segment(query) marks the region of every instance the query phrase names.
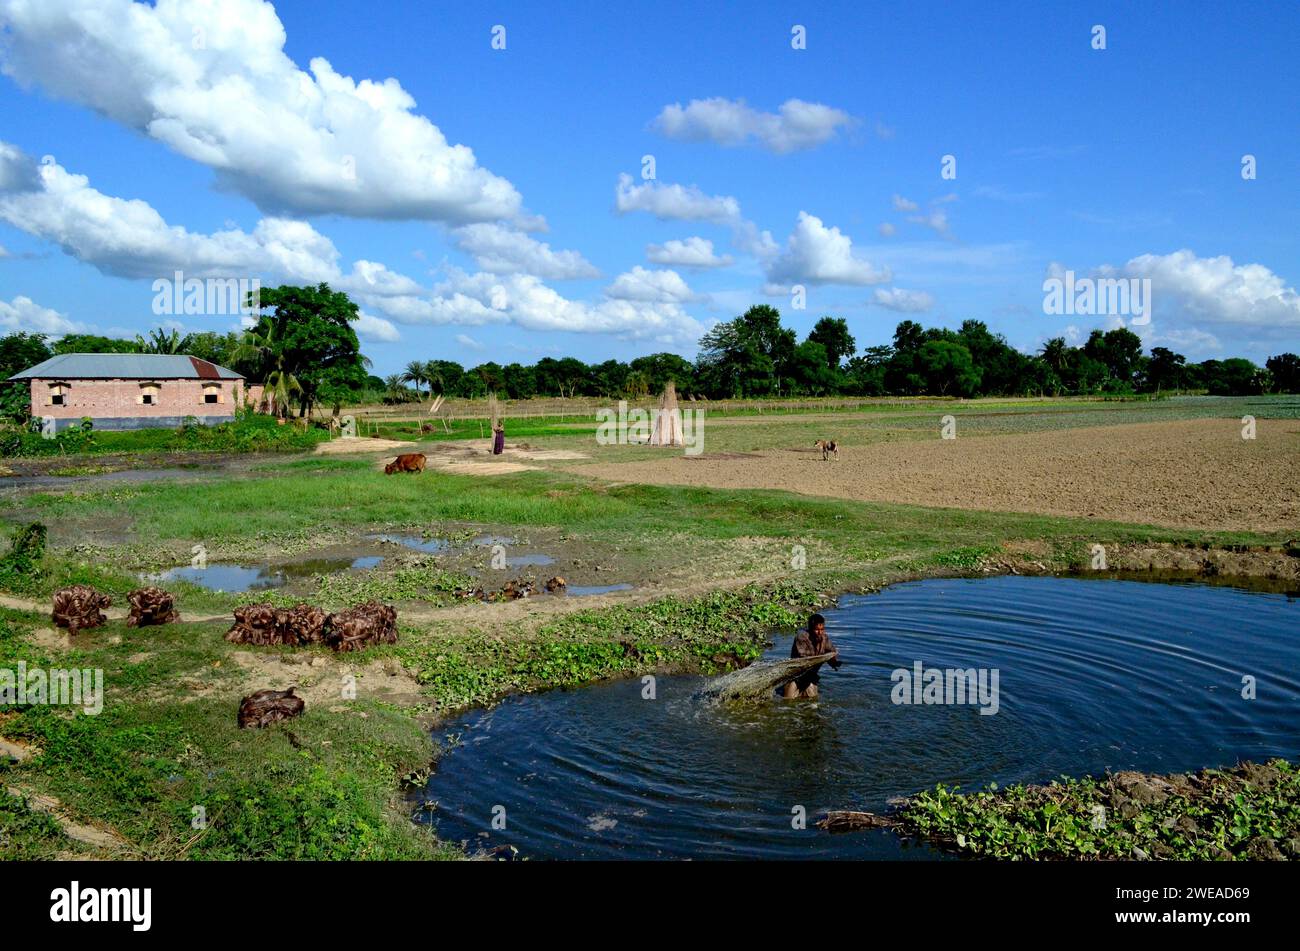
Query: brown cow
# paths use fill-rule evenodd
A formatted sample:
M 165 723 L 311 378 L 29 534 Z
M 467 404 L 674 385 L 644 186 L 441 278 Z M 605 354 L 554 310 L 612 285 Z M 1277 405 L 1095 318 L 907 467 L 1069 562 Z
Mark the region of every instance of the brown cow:
M 426 455 L 418 453 L 398 455 L 394 461 L 386 465 L 384 470 L 385 474 L 392 474 L 396 472 L 423 472 L 426 464 Z

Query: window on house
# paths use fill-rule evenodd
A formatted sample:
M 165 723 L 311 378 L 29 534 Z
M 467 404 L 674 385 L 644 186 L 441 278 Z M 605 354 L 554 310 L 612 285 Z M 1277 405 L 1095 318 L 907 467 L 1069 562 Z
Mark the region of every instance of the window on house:
M 52 385 L 50 389 L 50 405 L 59 406 L 66 405 L 66 388 L 62 385 Z
M 220 390 L 218 386 L 205 386 L 204 393 L 204 400 L 205 404 L 217 404 L 221 402 L 220 395 Z
M 140 403 L 144 405 L 157 405 L 159 401 L 159 386 L 156 384 L 141 384 Z

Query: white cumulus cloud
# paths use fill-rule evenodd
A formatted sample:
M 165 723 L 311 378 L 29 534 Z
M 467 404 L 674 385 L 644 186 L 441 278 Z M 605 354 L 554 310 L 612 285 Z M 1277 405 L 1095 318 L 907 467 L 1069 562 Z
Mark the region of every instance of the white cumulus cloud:
M 835 137 L 839 129 L 855 122 L 848 112 L 821 104 L 791 98 L 781 105 L 776 113 L 755 110 L 743 101 L 715 97 L 693 100 L 685 106 L 675 103 L 665 107 L 653 123 L 655 129 L 669 138 L 686 141 L 709 141 L 725 146 L 736 146 L 754 143 L 773 152 L 783 153 L 816 147 Z
M 1255 263 L 1237 264 L 1227 254 L 1209 258 L 1198 257 L 1192 250 L 1184 249 L 1165 255 L 1145 254 L 1131 259 L 1121 268 L 1102 267 L 1098 271 L 1104 276 L 1151 278 L 1153 315 L 1157 318 L 1172 314 L 1224 324 L 1252 325 L 1267 328 L 1300 327 L 1300 294 L 1280 276 L 1264 265 Z
M 638 265 L 631 270 L 618 276 L 605 291 L 607 297 L 618 300 L 673 302 L 684 302 L 692 299 L 693 295 L 689 287 L 677 272 L 669 269 L 659 270 L 646 269 Z
M 325 58 L 313 57 L 304 72 L 285 53 L 286 32 L 272 5 L 261 0 L 158 0 L 155 6 L 123 0 L 0 0 L 0 25 L 6 33 L 0 70 L 20 83 L 85 106 L 158 141 L 182 156 L 213 168 L 219 187 L 243 194 L 272 214 L 334 214 L 385 219 L 427 219 L 458 223 L 523 218 L 521 195 L 510 182 L 481 167 L 469 146 L 450 143 L 436 125 L 415 111 L 417 104 L 395 78 L 358 80 L 339 74 Z
M 652 263 L 663 265 L 703 269 L 724 267 L 734 263 L 730 255 L 717 256 L 712 241 L 696 236 L 684 239 L 671 239 L 661 245 L 651 244 L 646 247 L 647 259 Z
M 58 244 L 67 254 L 108 274 L 127 278 L 170 279 L 177 270 L 187 277 L 263 278 L 306 283 L 325 282 L 340 290 L 378 296 L 418 293 L 420 284 L 376 262 L 358 260 L 347 273 L 339 267 L 340 254 L 331 240 L 304 221 L 265 217 L 249 232 L 232 227 L 204 235 L 167 222 L 149 203 L 106 195 L 92 187 L 87 177 L 69 172 L 56 163 L 38 164 L 12 146 L 0 142 L 0 181 L 23 183 L 20 190 L 0 190 L 0 220 L 35 236 Z
M 678 184 L 663 184 L 653 179 L 636 186 L 631 176 L 621 172 L 616 189 L 616 210 L 621 214 L 637 211 L 648 212 L 661 220 L 702 220 L 724 223 L 735 221 L 741 216 L 739 202 L 731 196 L 709 196 L 695 186 L 685 186 Z
M 667 345 L 695 344 L 705 329 L 675 301 L 607 299 L 592 303 L 568 299 L 533 275 L 518 274 L 498 275 L 485 272 L 469 273 L 449 267 L 447 278 L 426 294 L 417 296 L 380 298 L 367 302 L 396 321 L 413 324 L 462 325 L 512 324 L 528 330 L 610 334 L 633 340 L 648 340 Z
M 400 338 L 400 334 L 395 326 L 388 320 L 360 311 L 357 320 L 351 325 L 361 339 L 376 342 L 397 342 Z
M 37 304 L 28 297 L 20 295 L 7 302 L 0 300 L 0 328 L 8 332 L 21 332 L 60 335 L 90 330 L 86 325 L 69 320 L 66 316 L 54 310 Z
M 886 289 L 879 288 L 874 291 L 873 298 L 875 304 L 889 310 L 906 313 L 917 313 L 929 310 L 933 305 L 934 301 L 932 296 L 926 292 L 917 290 L 909 290 L 895 287 Z
M 492 273 L 510 273 L 518 271 L 548 279 L 577 279 L 598 277 L 601 272 L 577 251 L 553 251 L 549 244 L 537 240 L 519 230 L 496 223 L 475 223 L 456 229 L 453 234 L 457 244 L 474 258 L 479 268 Z
M 820 218 L 802 210 L 784 248 L 771 262 L 767 270 L 768 283 L 772 285 L 826 284 L 869 285 L 883 283 L 892 279 L 889 268 L 878 268 L 854 251 L 851 239 L 834 226 L 827 227 Z

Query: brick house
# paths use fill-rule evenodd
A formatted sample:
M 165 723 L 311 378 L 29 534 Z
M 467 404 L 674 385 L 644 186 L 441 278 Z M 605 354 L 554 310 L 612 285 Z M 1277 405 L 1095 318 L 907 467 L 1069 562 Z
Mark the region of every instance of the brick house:
M 133 354 L 73 354 L 58 355 L 9 378 L 13 381 L 29 381 L 31 412 L 34 418 L 53 418 L 56 432 L 78 424 L 83 417 L 90 417 L 98 430 L 122 430 L 179 426 L 187 416 L 209 425 L 233 420 L 236 409 L 243 405 L 246 395 L 254 400 L 260 396 L 261 386 L 245 387 L 244 378 L 233 371 L 201 359 L 183 355 Z

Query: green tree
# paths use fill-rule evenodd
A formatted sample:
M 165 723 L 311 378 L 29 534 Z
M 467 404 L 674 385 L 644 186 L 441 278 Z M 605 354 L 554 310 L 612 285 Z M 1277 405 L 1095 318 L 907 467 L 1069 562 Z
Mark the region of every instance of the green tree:
M 182 338 L 179 332 L 174 328 L 168 333 L 161 328 L 154 328 L 149 334 L 148 338 L 137 335 L 135 342 L 139 352 L 149 354 L 178 355 L 186 353 L 185 345 L 188 341 L 188 337 Z
M 0 415 L 24 421 L 30 416 L 30 386 L 27 380 L 9 382 L 9 377 L 43 362 L 53 355 L 44 334 L 17 332 L 0 338 Z
M 361 353 L 358 339 L 352 324 L 358 317 L 358 307 L 344 293 L 331 290 L 325 283 L 313 287 L 282 286 L 261 291 L 260 300 L 263 313 L 256 328 L 262 340 L 270 340 L 276 350 L 276 363 L 280 371 L 299 385 L 291 394 L 298 402 L 300 416 L 307 416 L 319 401 L 336 408 L 365 386 L 368 361 Z
M 536 381 L 534 372 L 532 367 L 515 362 L 507 365 L 503 369 L 506 396 L 511 399 L 528 399 L 537 395 Z
M 962 344 L 944 340 L 930 340 L 922 345 L 917 355 L 917 367 L 924 381 L 925 391 L 932 394 L 964 397 L 974 395 L 978 390 L 980 382 L 979 370 L 975 366 L 968 349 Z
M 844 360 L 852 356 L 856 351 L 856 342 L 849 331 L 847 321 L 843 318 L 824 316 L 816 324 L 808 337 L 808 341 L 821 344 L 826 351 L 829 368 L 838 369 Z
M 1058 377 L 1064 377 L 1070 364 L 1075 349 L 1069 346 L 1063 336 L 1048 339 L 1040 351 L 1040 356 L 1049 369 L 1053 371 Z
M 1126 328 L 1117 328 L 1109 331 L 1093 330 L 1083 348 L 1082 354 L 1106 367 L 1108 378 L 1118 384 L 1114 388 L 1122 390 L 1131 388 L 1135 381 L 1135 376 L 1142 367 L 1142 351 L 1141 338 Z
M 837 391 L 842 382 L 842 375 L 837 364 L 830 363 L 824 344 L 810 339 L 797 346 L 789 363 L 788 370 L 791 390 L 805 395 L 821 396 Z
M 443 394 L 450 394 L 456 392 L 465 373 L 464 369 L 460 364 L 453 361 L 439 359 L 429 361 L 423 364 L 423 379 L 430 384 L 430 396 L 435 392 Z
M 679 393 L 687 394 L 696 390 L 696 371 L 694 365 L 677 354 L 666 352 L 661 352 L 633 359 L 629 365 L 629 371 L 643 373 L 647 380 L 648 391 L 654 393 L 662 392 L 669 381 L 673 381 Z
M 293 398 L 302 393 L 302 385 L 288 369 L 288 354 L 279 336 L 280 332 L 276 324 L 264 318 L 260 323 L 246 332 L 232 353 L 233 361 L 251 368 L 251 377 L 263 386 L 263 402 L 270 413 L 283 419 L 288 412 Z
M 754 396 L 780 392 L 782 380 L 787 374 L 794 353 L 796 336 L 794 331 L 781 327 L 779 310 L 769 305 L 756 305 L 732 321 L 721 323 L 710 329 L 700 341 L 700 369 L 714 395 L 725 396 L 739 395 Z
M 1268 383 L 1266 372 L 1245 358 L 1229 358 L 1221 361 L 1208 360 L 1202 364 L 1205 387 L 1211 395 L 1227 395 L 1231 396 L 1256 395 L 1263 393 Z
M 106 337 L 92 334 L 68 334 L 57 341 L 52 348 L 55 355 L 74 353 L 140 353 L 139 347 L 136 341 Z
M 1266 362 L 1266 368 L 1271 372 L 1274 391 L 1282 393 L 1300 393 L 1300 356 L 1289 352 L 1269 357 Z
M 411 361 L 406 366 L 402 374 L 403 381 L 414 384 L 417 398 L 420 398 L 420 387 L 422 383 L 428 382 L 429 378 L 427 374 L 426 364 L 420 361 Z
M 1184 386 L 1186 377 L 1186 357 L 1163 347 L 1154 347 L 1151 352 L 1151 356 L 1147 364 L 1144 376 L 1146 388 L 1158 393 L 1165 389 L 1179 389 Z
M 0 338 L 0 380 L 6 380 L 11 376 L 47 360 L 54 355 L 47 342 L 45 334 L 18 332 Z
M 866 349 L 862 355 L 854 357 L 849 361 L 846 374 L 846 386 L 849 393 L 864 396 L 880 396 L 886 393 L 885 381 L 886 369 L 893 355 L 893 349 L 889 346 L 874 346 Z

